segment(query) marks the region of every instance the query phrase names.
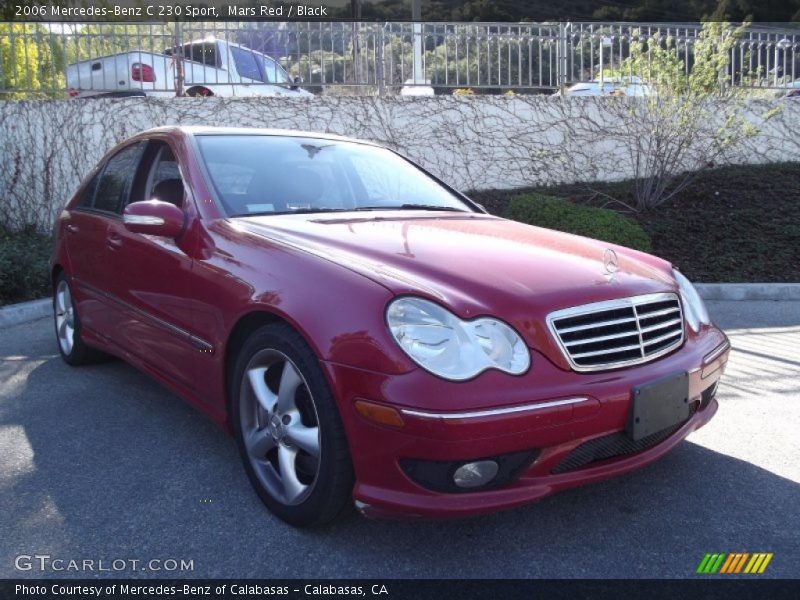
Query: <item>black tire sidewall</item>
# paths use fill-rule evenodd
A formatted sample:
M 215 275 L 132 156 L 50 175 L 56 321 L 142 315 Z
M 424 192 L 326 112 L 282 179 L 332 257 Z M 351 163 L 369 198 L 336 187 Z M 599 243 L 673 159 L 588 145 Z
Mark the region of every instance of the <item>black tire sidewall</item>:
M 281 519 L 295 526 L 305 526 L 322 524 L 334 519 L 351 499 L 353 483 L 352 467 L 343 427 L 334 399 L 315 354 L 299 334 L 286 324 L 271 324 L 256 330 L 247 340 L 238 355 L 231 380 L 230 399 L 230 420 L 245 469 L 253 487 L 266 506 Z M 298 505 L 286 505 L 271 496 L 261 484 L 252 467 L 244 441 L 240 413 L 240 395 L 245 369 L 254 355 L 263 349 L 274 349 L 284 354 L 293 362 L 304 378 L 313 398 L 321 434 L 321 462 L 314 487 L 308 498 Z
M 77 366 L 87 362 L 89 351 L 88 347 L 83 343 L 81 335 L 82 327 L 74 299 L 73 289 L 70 278 L 63 271 L 56 279 L 53 286 L 53 296 L 52 300 L 53 312 L 53 321 L 57 347 L 62 358 L 66 363 L 72 366 Z M 70 296 L 74 317 L 73 343 L 72 348 L 69 354 L 65 353 L 58 337 L 58 327 L 56 321 L 56 299 L 59 285 L 62 281 L 66 282 L 70 292 Z

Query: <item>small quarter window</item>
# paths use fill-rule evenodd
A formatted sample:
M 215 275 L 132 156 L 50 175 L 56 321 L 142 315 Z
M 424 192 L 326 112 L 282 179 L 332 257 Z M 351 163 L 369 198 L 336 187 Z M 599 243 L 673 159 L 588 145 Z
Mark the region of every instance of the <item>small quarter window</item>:
M 76 206 L 80 208 L 91 208 L 94 198 L 95 191 L 100 177 L 101 172 L 98 172 L 85 187 L 83 193 Z

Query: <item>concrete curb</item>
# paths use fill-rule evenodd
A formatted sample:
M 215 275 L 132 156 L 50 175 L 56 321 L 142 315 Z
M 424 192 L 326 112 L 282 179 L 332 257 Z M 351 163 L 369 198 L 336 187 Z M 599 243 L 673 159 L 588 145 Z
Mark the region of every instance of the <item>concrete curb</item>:
M 8 327 L 52 315 L 52 300 L 48 298 L 43 299 L 26 302 L 0 307 L 0 328 Z
M 703 300 L 728 301 L 768 300 L 779 301 L 800 301 L 800 283 L 739 283 L 731 284 L 709 283 L 697 283 L 695 286 Z
M 762 300 L 785 301 L 800 301 L 800 283 L 747 283 L 737 284 L 699 283 L 695 285 L 703 300 L 720 301 L 743 301 Z M 0 328 L 7 327 L 50 316 L 52 312 L 52 299 L 47 298 L 33 301 L 10 305 L 0 308 Z

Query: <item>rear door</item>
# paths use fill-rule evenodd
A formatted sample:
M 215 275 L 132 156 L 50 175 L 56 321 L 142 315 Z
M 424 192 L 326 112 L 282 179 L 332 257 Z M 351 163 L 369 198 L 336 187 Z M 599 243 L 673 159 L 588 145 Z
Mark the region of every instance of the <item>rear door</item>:
M 120 150 L 103 165 L 87 188 L 81 201 L 71 212 L 69 221 L 66 226 L 66 243 L 71 265 L 75 300 L 83 326 L 113 340 L 116 324 L 121 316 L 119 303 L 114 300 L 111 290 L 111 281 L 113 277 L 112 259 L 119 249 L 121 241 L 117 232 L 121 221 L 120 212 L 130 192 L 132 180 L 144 147 L 144 142 L 136 142 Z

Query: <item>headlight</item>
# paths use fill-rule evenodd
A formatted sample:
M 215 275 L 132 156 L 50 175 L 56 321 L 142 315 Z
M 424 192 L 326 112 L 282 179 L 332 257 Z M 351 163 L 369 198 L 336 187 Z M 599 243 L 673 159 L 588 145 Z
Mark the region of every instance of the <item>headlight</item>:
M 697 333 L 700 329 L 701 324 L 710 324 L 711 320 L 705 305 L 695 288 L 687 278 L 677 270 L 673 268 L 673 273 L 678 283 L 684 309 L 684 315 L 688 324 Z
M 474 377 L 485 370 L 493 368 L 515 375 L 523 374 L 530 366 L 530 355 L 526 346 L 515 330 L 499 320 L 485 317 L 464 321 L 439 305 L 424 299 L 415 297 L 401 297 L 391 302 L 387 309 L 387 323 L 391 333 L 400 346 L 411 359 L 424 369 L 444 379 L 460 381 Z

